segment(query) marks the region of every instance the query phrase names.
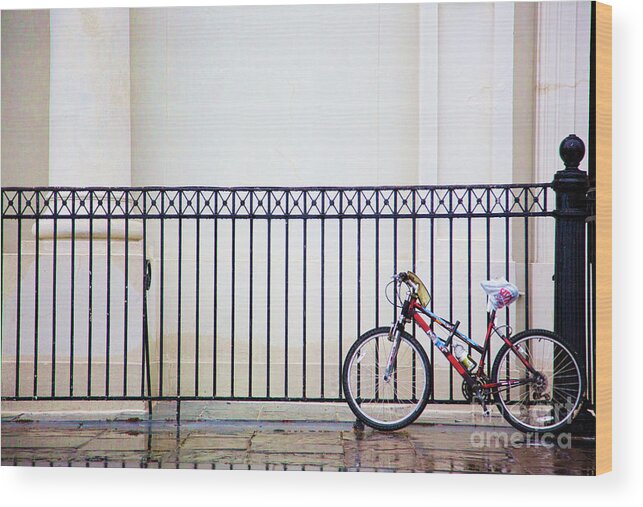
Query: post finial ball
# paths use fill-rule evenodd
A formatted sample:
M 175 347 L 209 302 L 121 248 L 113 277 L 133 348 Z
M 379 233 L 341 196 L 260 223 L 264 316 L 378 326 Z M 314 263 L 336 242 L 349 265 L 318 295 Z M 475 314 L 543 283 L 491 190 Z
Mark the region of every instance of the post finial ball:
M 560 143 L 559 154 L 565 165 L 566 169 L 578 169 L 580 163 L 584 157 L 585 153 L 585 146 L 582 140 L 574 134 L 570 134 Z

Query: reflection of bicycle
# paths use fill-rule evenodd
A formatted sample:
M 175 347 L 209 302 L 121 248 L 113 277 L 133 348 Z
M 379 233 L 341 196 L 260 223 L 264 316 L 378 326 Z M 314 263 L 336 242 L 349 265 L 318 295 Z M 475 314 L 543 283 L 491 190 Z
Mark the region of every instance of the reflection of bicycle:
M 360 336 L 347 353 L 343 369 L 343 388 L 349 406 L 360 421 L 378 430 L 397 430 L 413 422 L 423 411 L 429 399 L 432 381 L 429 359 L 424 349 L 416 339 L 404 330 L 406 324 L 413 321 L 420 326 L 463 379 L 462 390 L 466 399 L 480 403 L 485 415 L 489 415 L 488 403 L 495 403 L 505 419 L 516 428 L 524 432 L 544 433 L 558 430 L 571 421 L 579 408 L 584 387 L 584 381 L 576 354 L 557 334 L 543 330 L 527 330 L 512 337 L 509 326 L 495 326 L 496 311 L 518 298 L 517 288 L 509 283 L 493 286 L 482 284 L 490 299 L 490 314 L 484 345 L 480 345 L 458 330 L 459 322 L 451 323 L 429 310 L 430 295 L 421 280 L 412 272 L 397 274 L 393 279 L 397 295 L 403 283 L 408 289 L 399 317 L 392 326 L 373 329 Z M 484 373 L 485 360 L 491 360 L 490 339 L 494 332 L 505 342 L 495 357 L 490 379 Z M 431 330 L 434 322 L 447 331 L 448 337 L 444 341 Z M 479 363 L 475 363 L 469 354 L 473 349 L 480 354 Z M 459 343 L 453 343 L 454 336 L 468 346 L 469 352 Z M 430 325 L 422 316 L 430 318 Z

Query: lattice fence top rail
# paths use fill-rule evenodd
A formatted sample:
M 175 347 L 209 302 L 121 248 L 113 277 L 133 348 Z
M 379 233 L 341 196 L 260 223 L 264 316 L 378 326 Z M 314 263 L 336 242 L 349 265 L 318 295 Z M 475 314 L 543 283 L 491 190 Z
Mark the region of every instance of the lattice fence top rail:
M 373 187 L 246 187 L 224 188 L 202 187 L 154 187 L 92 188 L 50 187 L 28 188 L 6 187 L 2 192 L 2 218 L 234 218 L 238 219 L 259 218 L 435 218 L 552 216 L 555 202 L 551 183 L 544 184 L 447 186 Z

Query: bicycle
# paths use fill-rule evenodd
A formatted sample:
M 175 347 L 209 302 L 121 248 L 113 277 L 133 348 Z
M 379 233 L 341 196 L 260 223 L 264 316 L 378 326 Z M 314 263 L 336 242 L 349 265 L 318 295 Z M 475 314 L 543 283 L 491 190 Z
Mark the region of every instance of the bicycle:
M 488 282 L 481 284 L 489 298 L 489 318 L 484 344 L 480 345 L 458 329 L 460 322 L 452 323 L 428 309 L 431 297 L 424 284 L 416 274 L 409 271 L 394 276 L 390 284 L 395 284 L 395 294 L 401 306 L 399 317 L 390 327 L 379 327 L 362 334 L 350 348 L 344 361 L 342 384 L 347 402 L 356 417 L 365 424 L 378 430 L 391 431 L 406 427 L 418 418 L 429 401 L 432 383 L 430 363 L 424 347 L 404 327 L 413 321 L 427 334 L 435 346 L 463 378 L 462 390 L 465 400 L 480 403 L 485 417 L 490 414 L 489 405 L 495 403 L 505 420 L 518 430 L 528 433 L 556 432 L 573 419 L 579 409 L 584 389 L 584 380 L 576 353 L 561 337 L 548 330 L 530 329 L 512 336 L 510 327 L 495 325 L 496 311 L 510 304 L 518 298 L 518 289 L 506 281 L 491 287 Z M 499 336 L 504 343 L 496 355 L 489 379 L 485 373 L 485 360 L 491 360 L 491 334 Z M 433 332 L 434 322 L 449 333 L 445 341 Z M 403 302 L 400 296 L 402 284 L 406 285 L 407 293 Z M 469 351 L 475 351 L 481 355 L 476 364 Z M 470 348 L 468 353 L 460 343 L 454 343 L 456 338 Z

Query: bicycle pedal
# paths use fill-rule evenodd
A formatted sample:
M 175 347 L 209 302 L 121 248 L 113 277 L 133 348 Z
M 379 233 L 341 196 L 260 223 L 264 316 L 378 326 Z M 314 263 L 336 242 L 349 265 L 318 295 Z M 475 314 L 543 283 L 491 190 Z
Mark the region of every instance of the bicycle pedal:
M 487 418 L 491 416 L 491 412 L 490 409 L 486 408 L 484 409 L 483 410 L 483 417 Z

